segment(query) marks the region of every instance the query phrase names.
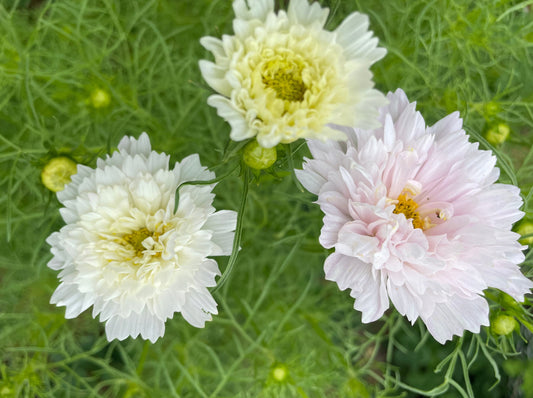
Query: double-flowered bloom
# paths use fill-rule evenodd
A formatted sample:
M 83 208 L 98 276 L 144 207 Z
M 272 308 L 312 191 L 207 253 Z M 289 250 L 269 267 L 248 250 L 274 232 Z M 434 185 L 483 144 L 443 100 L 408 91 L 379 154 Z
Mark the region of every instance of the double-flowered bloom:
M 318 196 L 317 202 L 325 215 L 319 243 L 333 251 L 325 261 L 326 278 L 336 282 L 341 290 L 349 289 L 364 322 L 376 321 L 391 304 L 413 323 L 420 317 L 434 338 L 441 343 L 468 330 L 476 333 L 489 322 L 489 308 L 482 291 L 490 287 L 499 289 L 521 302 L 533 286 L 517 267 L 525 258 L 511 225 L 522 217 L 520 190 L 512 185 L 495 183 L 500 175 L 493 155 L 468 141 L 457 112 L 429 127 L 401 89 L 387 97 L 373 88 L 371 65 L 386 54 L 368 29 L 368 17 L 355 11 L 332 32 L 324 29 L 329 10 L 306 0 L 290 0 L 287 11 L 274 11 L 274 0 L 234 0 L 233 35 L 201 38 L 201 44 L 214 55 L 214 62 L 200 61 L 201 74 L 216 93 L 207 100 L 231 126 L 231 139 L 241 141 L 255 137 L 262 150 L 306 137 L 313 159 L 307 159 L 296 175 L 307 189 Z M 92 306 L 94 318 L 99 314 L 109 340 L 140 336 L 153 342 L 164 334 L 165 321 L 179 311 L 189 323 L 200 328 L 218 309 L 207 287 L 215 286 L 215 276 L 220 274 L 216 261 L 208 257 L 231 254 L 237 215 L 232 211 L 214 211 L 212 185 L 181 185 L 187 182 L 214 179 L 214 174 L 201 165 L 197 155 L 188 156 L 169 170 L 169 155 L 152 151 L 148 136 L 143 133 L 138 140 L 124 136 L 116 153 L 98 161 L 95 170 L 82 165 L 58 198 L 64 206 L 60 211 L 66 225 L 47 239 L 53 254 L 48 267 L 59 271 L 60 284 L 50 302 L 66 308 L 66 318 L 73 318 Z M 275 149 L 270 159 L 256 168 L 268 168 L 275 159 Z
M 214 179 L 214 174 L 201 165 L 198 155 L 191 155 L 176 163 L 173 169 L 169 169 L 169 155 L 152 151 L 148 136 L 144 133 L 137 139 L 124 136 L 113 156 L 98 160 L 96 169 L 80 165 L 70 184 L 57 197 L 64 206 L 60 211 L 66 225 L 47 239 L 53 254 L 48 266 L 59 271 L 60 284 L 52 296 L 51 303 L 66 307 L 66 318 L 73 318 L 92 306 L 93 318 L 99 314 L 109 340 L 140 336 L 153 342 L 164 334 L 165 321 L 178 311 L 192 326 L 201 327 L 217 312 L 217 305 L 206 287 L 215 286 L 215 276 L 220 274 L 217 263 L 208 256 L 227 255 L 231 252 L 237 214 L 232 211 L 216 211 L 212 205 L 214 185 L 179 185 L 192 181 Z M 179 200 L 175 211 L 175 193 L 179 186 Z
M 457 112 L 444 118 L 431 127 L 426 127 L 423 117 L 415 109 L 415 103 L 409 103 L 404 91 L 399 90 L 388 95 L 390 104 L 381 109 L 379 119 L 383 126 L 374 130 L 344 129 L 350 138 L 346 143 L 308 141 L 313 159 L 307 159 L 297 176 L 306 189 L 319 196 L 317 202 L 325 215 L 319 242 L 326 248 L 335 248 L 325 262 L 326 279 L 336 282 L 341 290 L 350 289 L 355 301 L 354 308 L 361 311 L 363 323 L 379 319 L 389 307 L 389 301 L 413 323 L 420 317 L 436 340 L 443 343 L 466 330 L 478 333 L 481 325 L 489 325 L 489 303 L 482 297 L 484 289 L 494 286 L 521 302 L 533 286 L 532 282 L 522 275 L 518 266 L 524 259 L 523 248 L 518 242 L 519 235 L 511 231 L 512 224 L 522 217 L 520 190 L 515 186 L 496 183 L 499 175 L 495 157 L 488 151 L 478 150 L 478 143 L 469 143 Z
M 207 83 L 218 93 L 209 97 L 208 101 L 231 126 L 231 139 L 239 141 L 255 137 L 261 146 L 268 148 L 280 143 L 290 143 L 300 138 L 331 139 L 346 139 L 344 133 L 329 126 L 330 123 L 368 128 L 377 127 L 377 109 L 386 102 L 383 94 L 373 88 L 370 66 L 385 55 L 385 49 L 377 47 L 378 41 L 368 29 L 368 16 L 356 12 L 351 14 L 333 31 L 323 29 L 330 10 L 315 3 L 310 5 L 307 0 L 291 0 L 286 11 L 274 12 L 274 0 L 248 0 L 248 6 L 244 0 L 236 0 L 233 4 L 236 18 L 233 22 L 234 35 L 225 35 L 220 39 L 205 36 L 200 43 L 214 55 L 215 61 L 200 61 L 201 72 Z

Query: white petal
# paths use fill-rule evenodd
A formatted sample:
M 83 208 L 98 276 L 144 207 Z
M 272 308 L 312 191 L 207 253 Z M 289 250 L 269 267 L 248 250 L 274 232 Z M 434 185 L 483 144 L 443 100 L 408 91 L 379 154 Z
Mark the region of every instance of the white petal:
M 297 178 L 300 182 L 308 191 L 317 195 L 322 187 L 326 180 L 322 175 L 314 171 L 312 167 L 313 163 L 310 162 L 303 164 L 304 170 L 295 169 L 295 174 Z
M 207 308 L 214 309 L 212 313 L 216 313 L 216 304 L 212 298 L 208 293 L 204 294 L 196 291 L 188 291 L 186 298 L 186 303 L 182 311 L 182 317 L 194 327 L 202 328 L 205 326 L 205 322 L 212 319 L 211 314 L 207 312 Z
M 215 178 L 215 174 L 209 171 L 203 166 L 201 165 L 200 160 L 198 154 L 193 154 L 188 156 L 181 161 L 176 163 L 175 169 L 179 171 L 180 184 L 184 182 L 191 181 L 196 181 L 209 180 Z
M 364 287 L 371 276 L 371 265 L 354 258 L 337 253 L 332 253 L 327 258 L 324 265 L 325 276 L 326 280 L 335 281 L 338 285 L 340 290 L 344 290 L 348 288 L 355 291 L 361 291 Z
M 437 138 L 454 133 L 461 130 L 463 123 L 461 118 L 459 112 L 453 112 L 440 120 L 432 126 L 428 128 L 427 134 L 435 134 Z
M 287 12 L 289 19 L 293 24 L 298 23 L 305 26 L 317 23 L 320 28 L 323 27 L 327 19 L 329 12 L 327 8 L 322 9 L 317 1 L 309 4 L 308 0 L 290 0 L 288 8 L 288 12 Z
M 386 49 L 377 47 L 378 42 L 377 38 L 371 39 L 373 33 L 368 31 L 369 21 L 366 15 L 355 12 L 344 19 L 343 21 L 335 31 L 337 34 L 337 41 L 343 46 L 345 53 L 348 58 L 355 58 L 364 59 L 370 63 L 376 62 L 385 56 Z
M 214 232 L 227 232 L 234 231 L 236 226 L 237 218 L 237 212 L 228 210 L 222 210 L 216 212 L 209 216 L 207 221 L 204 226 L 204 229 L 208 229 Z
M 399 313 L 406 316 L 413 324 L 420 314 L 419 311 L 417 300 L 405 286 L 394 286 L 389 280 L 387 284 L 387 290 L 392 303 Z
M 132 155 L 138 154 L 143 155 L 147 157 L 151 151 L 151 146 L 148 134 L 144 132 L 140 135 L 138 140 L 133 137 L 124 136 L 120 142 L 118 146 L 119 151 Z
M 216 285 L 215 277 L 221 275 L 220 271 L 216 262 L 212 259 L 208 259 L 201 263 L 200 268 L 196 271 L 194 275 L 194 279 L 198 286 L 212 287 Z
M 269 13 L 272 13 L 274 9 L 274 0 L 248 0 L 248 6 L 244 0 L 235 0 L 233 3 L 233 7 L 235 14 L 236 18 L 247 20 L 254 19 L 258 19 L 264 21 Z
M 223 58 L 227 57 L 223 44 L 222 40 L 209 36 L 205 36 L 200 39 L 200 44 L 207 50 L 213 53 L 216 62 L 220 61 Z M 200 67 L 201 69 L 201 64 Z
M 360 291 L 352 290 L 351 296 L 355 298 L 354 308 L 362 312 L 362 322 L 365 323 L 373 322 L 383 316 L 384 312 L 389 308 L 389 300 L 386 289 L 386 285 L 383 279 L 383 275 L 380 273 L 375 277 L 371 277 L 367 279 L 367 284 L 364 290 Z
M 378 247 L 380 241 L 375 237 L 355 232 L 354 227 L 357 227 L 357 224 L 353 222 L 349 222 L 340 229 L 338 236 L 338 240 L 335 246 L 336 251 L 340 253 L 351 257 L 355 257 L 363 261 L 371 261 L 373 257 L 373 254 Z
M 232 92 L 232 88 L 225 75 L 226 75 L 227 69 L 224 67 L 219 66 L 209 61 L 204 60 L 200 60 L 199 65 L 202 76 L 209 85 L 213 89 L 221 94 L 226 96 L 230 96 Z
M 227 255 L 231 254 L 235 231 L 237 216 L 237 212 L 224 210 L 212 214 L 208 219 L 204 225 L 204 229 L 212 231 L 213 233 L 211 240 L 221 250 L 214 251 L 211 255 Z
M 256 134 L 247 124 L 243 114 L 238 110 L 234 108 L 234 106 L 230 100 L 224 97 L 217 95 L 213 95 L 208 98 L 207 104 L 217 109 L 217 114 L 228 122 L 231 126 L 231 130 L 230 137 L 236 141 L 241 141 L 252 137 Z
M 435 310 L 431 316 L 421 317 L 432 335 L 439 343 L 444 344 L 447 340 L 451 340 L 454 335 L 461 336 L 465 329 L 474 333 L 479 333 L 481 325 L 488 326 L 489 324 L 488 314 L 489 310 L 487 301 L 477 295 L 468 299 L 462 299 L 454 295 L 448 300 L 435 306 Z
M 503 260 L 498 260 L 486 265 L 483 271 L 483 276 L 488 286 L 496 288 L 508 294 L 519 302 L 524 302 L 524 294 L 530 294 L 533 287 L 533 282 L 527 278 L 521 273 L 520 269 L 514 262 Z

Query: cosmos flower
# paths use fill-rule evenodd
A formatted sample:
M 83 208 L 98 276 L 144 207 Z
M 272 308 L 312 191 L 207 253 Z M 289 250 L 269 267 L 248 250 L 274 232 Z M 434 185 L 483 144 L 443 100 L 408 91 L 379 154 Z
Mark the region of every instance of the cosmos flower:
M 384 127 L 373 130 L 346 129 L 349 139 L 347 143 L 308 141 L 313 159 L 306 159 L 303 169 L 297 171 L 298 178 L 309 191 L 319 196 L 317 202 L 325 215 L 319 242 L 326 248 L 335 248 L 325 262 L 326 279 L 336 282 L 341 290 L 350 289 L 355 302 L 354 308 L 362 312 L 362 321 L 366 323 L 378 320 L 389 307 L 389 302 L 413 323 L 420 317 L 436 340 L 443 343 L 466 330 L 477 333 L 482 325 L 489 326 L 489 309 L 487 301 L 482 297 L 484 288 L 492 287 L 504 291 L 520 302 L 533 286 L 516 265 L 524 261 L 523 248 L 516 240 L 521 236 L 511 231 L 512 224 L 522 217 L 520 191 L 516 186 L 496 183 L 499 175 L 495 157 L 488 151 L 478 150 L 478 143 L 469 143 L 457 111 L 430 127 L 426 126 L 423 118 L 401 89 L 388 95 L 391 104 L 382 108 L 379 119 Z
M 199 66 L 204 79 L 218 94 L 208 97 L 208 104 L 216 108 L 219 115 L 231 125 L 231 139 L 239 141 L 255 137 L 262 147 L 269 148 L 281 143 L 289 143 L 301 138 L 329 139 L 346 140 L 345 134 L 327 125 L 333 121 L 337 124 L 367 128 L 377 127 L 376 120 L 378 107 L 386 103 L 384 95 L 373 88 L 372 75 L 368 68 L 384 56 L 387 50 L 377 47 L 378 39 L 372 37 L 367 16 L 356 12 L 352 13 L 333 31 L 328 31 L 323 28 L 330 11 L 317 3 L 309 4 L 307 0 L 290 0 L 287 11 L 274 12 L 274 0 L 248 0 L 248 6 L 244 0 L 234 0 L 233 7 L 236 17 L 233 22 L 234 36 L 223 35 L 222 40 L 212 37 L 202 37 L 201 44 L 214 55 L 215 63 L 201 59 Z
M 169 155 L 152 151 L 148 136 L 144 132 L 137 141 L 134 137 L 123 137 L 114 155 L 98 160 L 96 170 L 79 164 L 78 172 L 64 190 L 58 193 L 58 199 L 65 206 L 59 210 L 67 225 L 47 238 L 53 257 L 47 265 L 58 272 L 61 282 L 51 298 L 51 303 L 66 307 L 66 318 L 73 318 L 92 306 L 92 317 L 100 316 L 100 321 L 104 322 L 108 340 L 140 336 L 153 342 L 164 334 L 165 321 L 178 311 L 192 326 L 201 327 L 217 312 L 217 305 L 207 288 L 215 285 L 215 276 L 220 274 L 217 263 L 207 256 L 230 255 L 236 221 L 236 213 L 232 211 L 215 211 L 212 205 L 214 185 L 184 185 L 179 190 L 179 200 L 175 211 L 175 193 L 178 186 L 187 181 L 214 179 L 214 174 L 201 165 L 197 154 L 188 156 L 169 170 Z

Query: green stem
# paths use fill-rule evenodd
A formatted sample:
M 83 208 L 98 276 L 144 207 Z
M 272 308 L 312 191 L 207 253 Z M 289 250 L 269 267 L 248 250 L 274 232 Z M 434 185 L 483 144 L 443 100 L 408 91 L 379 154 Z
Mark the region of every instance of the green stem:
M 175 195 L 175 199 L 174 212 L 176 212 L 178 208 L 179 202 L 179 191 L 182 186 L 189 185 L 208 185 L 217 183 L 226 178 L 235 172 L 239 166 L 239 164 L 232 169 L 228 172 L 220 176 L 210 180 L 198 181 L 186 181 L 180 184 L 176 189 Z
M 224 273 L 218 282 L 217 286 L 213 289 L 213 293 L 216 291 L 225 283 L 232 272 L 237 259 L 240 248 L 240 244 L 242 233 L 242 226 L 244 217 L 244 213 L 247 199 L 248 195 L 249 181 L 249 169 L 245 167 L 243 175 L 243 192 L 241 202 L 237 216 L 237 219 L 235 235 L 233 243 L 232 252 L 228 261 L 228 263 Z
M 306 190 L 297 178 L 295 172 L 294 161 L 293 157 L 294 155 L 292 147 L 292 144 L 289 144 L 288 147 L 289 156 L 288 157 L 288 162 L 289 168 L 291 171 L 291 176 L 297 188 L 300 192 L 305 192 Z
M 393 358 L 394 350 L 394 344 L 395 340 L 394 337 L 396 332 L 401 325 L 401 321 L 398 316 L 397 312 L 393 312 L 387 322 L 389 331 L 386 354 L 386 361 L 385 384 L 385 388 L 391 388 L 391 384 L 392 376 L 391 366 Z
M 150 345 L 148 341 L 145 341 L 142 352 L 141 353 L 138 365 L 136 371 L 137 375 L 141 376 L 141 374 L 143 370 L 145 361 L 148 353 L 149 347 Z

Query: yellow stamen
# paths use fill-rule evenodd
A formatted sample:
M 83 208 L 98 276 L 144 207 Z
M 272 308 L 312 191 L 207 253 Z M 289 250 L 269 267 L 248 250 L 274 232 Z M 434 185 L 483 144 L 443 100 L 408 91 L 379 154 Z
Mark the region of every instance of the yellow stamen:
M 273 89 L 276 93 L 277 98 L 288 101 L 295 102 L 302 102 L 307 88 L 302 79 L 302 67 L 293 62 L 281 59 L 275 59 L 266 63 L 262 76 L 262 80 L 265 86 Z
M 406 219 L 411 219 L 414 228 L 424 229 L 424 222 L 417 211 L 418 205 L 414 200 L 410 198 L 405 194 L 401 194 L 398 198 L 393 213 L 397 214 L 401 213 L 405 215 Z
M 147 228 L 143 227 L 143 228 L 134 231 L 130 233 L 123 236 L 122 238 L 126 243 L 129 246 L 135 251 L 136 255 L 140 257 L 146 248 L 141 244 L 146 238 L 151 237 L 155 240 L 157 240 L 160 234 L 156 232 L 149 231 Z M 160 255 L 160 253 L 157 254 Z

